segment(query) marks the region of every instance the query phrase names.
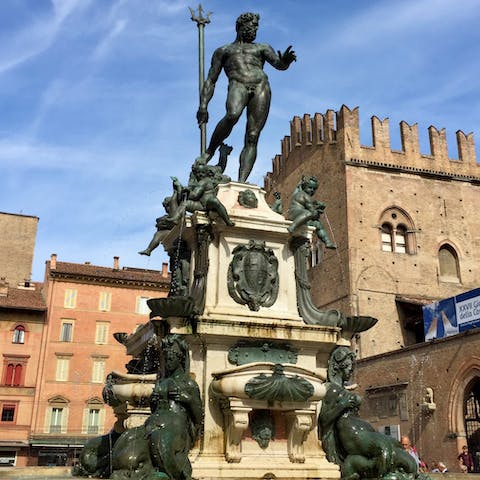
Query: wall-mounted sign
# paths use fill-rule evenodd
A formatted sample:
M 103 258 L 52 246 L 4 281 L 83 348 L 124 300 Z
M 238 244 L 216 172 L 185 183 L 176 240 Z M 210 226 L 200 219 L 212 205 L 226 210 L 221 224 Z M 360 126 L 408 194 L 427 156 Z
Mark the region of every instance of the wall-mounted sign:
M 425 341 L 457 334 L 469 329 L 480 327 L 480 288 L 478 288 L 459 295 L 432 303 L 423 307 L 423 314 Z

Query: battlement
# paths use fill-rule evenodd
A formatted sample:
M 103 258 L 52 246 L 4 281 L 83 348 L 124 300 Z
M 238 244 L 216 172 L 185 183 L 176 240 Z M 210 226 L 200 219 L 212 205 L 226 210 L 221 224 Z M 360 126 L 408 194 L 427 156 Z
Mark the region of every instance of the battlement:
M 375 116 L 371 117 L 372 146 L 365 146 L 360 144 L 359 108 L 350 109 L 343 105 L 338 112 L 327 110 L 325 114 L 316 113 L 312 116 L 304 114 L 302 118 L 295 116 L 290 123 L 290 135 L 284 137 L 281 143 L 281 153 L 276 155 L 272 161 L 272 172 L 267 174 L 265 185 L 268 191 L 272 186 L 272 181 L 289 174 L 300 163 L 309 149 L 336 151 L 336 157 L 348 162 L 354 160 L 357 164 L 398 168 L 410 171 L 452 176 L 467 180 L 480 178 L 480 166 L 477 162 L 473 133 L 466 134 L 460 130 L 456 132 L 458 159 L 449 158 L 445 127 L 439 130 L 433 126 L 428 127 L 430 154 L 421 154 L 417 124 L 410 125 L 404 121 L 400 121 L 401 150 L 391 149 L 389 118 L 382 120 Z

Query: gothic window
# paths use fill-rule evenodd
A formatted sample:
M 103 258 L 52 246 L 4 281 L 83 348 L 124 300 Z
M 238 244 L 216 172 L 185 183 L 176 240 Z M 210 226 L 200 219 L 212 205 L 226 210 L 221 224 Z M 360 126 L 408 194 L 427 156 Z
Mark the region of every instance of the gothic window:
M 447 281 L 460 282 L 460 276 L 458 256 L 455 250 L 450 244 L 445 244 L 440 247 L 438 254 L 439 266 L 439 271 L 441 280 Z
M 392 252 L 393 250 L 393 230 L 392 225 L 388 223 L 384 223 L 381 227 L 381 233 L 382 251 Z
M 381 214 L 379 225 L 380 225 L 381 247 L 382 251 L 389 252 L 415 254 L 416 250 L 415 229 L 412 221 L 407 213 L 398 207 L 390 207 Z
M 19 326 L 16 326 L 13 332 L 13 337 L 12 341 L 13 343 L 22 344 L 25 342 L 25 329 L 26 328 L 21 325 L 17 325 Z

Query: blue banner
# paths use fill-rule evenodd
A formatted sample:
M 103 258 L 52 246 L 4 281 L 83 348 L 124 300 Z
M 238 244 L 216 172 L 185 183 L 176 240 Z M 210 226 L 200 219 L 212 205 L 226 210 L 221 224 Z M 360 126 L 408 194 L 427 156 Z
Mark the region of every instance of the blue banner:
M 431 340 L 435 338 L 441 338 L 459 333 L 469 329 L 480 327 L 480 288 L 478 288 L 459 295 L 432 303 L 423 307 L 423 316 L 425 341 Z

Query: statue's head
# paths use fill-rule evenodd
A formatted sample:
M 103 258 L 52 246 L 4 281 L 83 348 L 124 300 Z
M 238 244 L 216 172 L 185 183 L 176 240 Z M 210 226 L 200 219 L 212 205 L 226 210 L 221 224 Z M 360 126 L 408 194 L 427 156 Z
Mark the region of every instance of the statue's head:
M 246 190 L 241 191 L 238 196 L 238 200 L 240 204 L 241 205 L 247 208 L 256 208 L 258 205 L 258 200 L 253 191 L 249 189 L 244 189 Z
M 236 23 L 237 39 L 245 42 L 252 43 L 255 39 L 258 28 L 259 18 L 259 14 L 249 12 L 245 12 L 247 13 L 243 13 L 237 18 Z
M 188 345 L 183 336 L 176 334 L 167 334 L 161 341 L 161 345 L 164 356 L 165 366 L 165 371 L 166 375 L 170 374 L 177 370 L 180 366 L 187 374 L 189 371 L 189 352 Z
M 301 186 L 302 190 L 306 192 L 309 195 L 313 195 L 317 189 L 318 187 L 318 179 L 314 176 L 302 176 Z
M 339 346 L 330 355 L 328 366 L 328 377 L 329 381 L 343 386 L 350 378 L 353 372 L 353 368 L 355 359 L 355 353 L 349 348 L 345 346 Z

